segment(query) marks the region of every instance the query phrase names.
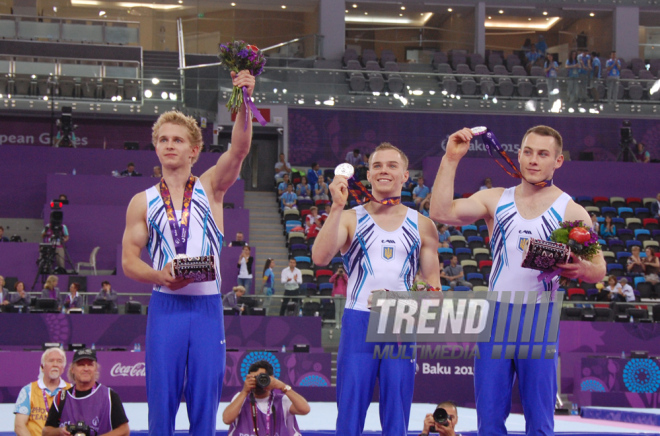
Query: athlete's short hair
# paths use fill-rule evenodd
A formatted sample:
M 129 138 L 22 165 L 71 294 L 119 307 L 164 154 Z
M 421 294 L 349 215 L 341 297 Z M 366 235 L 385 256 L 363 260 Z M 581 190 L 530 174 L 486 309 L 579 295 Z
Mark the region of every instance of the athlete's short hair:
M 372 152 L 369 158 L 369 166 L 371 166 L 373 156 L 376 152 L 380 151 L 389 150 L 393 150 L 399 153 L 404 165 L 404 171 L 408 169 L 409 160 L 405 153 L 397 147 L 392 144 L 388 142 L 383 142 Z
M 525 142 L 525 140 L 529 134 L 535 134 L 540 136 L 551 137 L 555 139 L 555 143 L 557 148 L 557 155 L 561 154 L 563 149 L 563 142 L 561 134 L 556 130 L 548 126 L 543 125 L 540 125 L 529 128 L 523 137 L 521 144 Z
M 163 124 L 167 123 L 181 126 L 186 128 L 192 147 L 200 147 L 200 152 L 203 145 L 202 131 L 193 117 L 187 116 L 178 111 L 169 111 L 162 114 L 155 123 L 152 129 L 152 142 L 154 146 L 157 146 L 159 131 Z M 193 159 L 192 164 L 196 163 L 199 157 L 199 154 Z

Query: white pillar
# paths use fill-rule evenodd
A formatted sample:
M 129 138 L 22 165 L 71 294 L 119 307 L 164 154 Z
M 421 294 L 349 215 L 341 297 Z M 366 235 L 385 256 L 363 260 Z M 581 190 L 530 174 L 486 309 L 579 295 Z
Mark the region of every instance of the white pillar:
M 322 56 L 327 59 L 337 60 L 342 58 L 345 50 L 345 2 L 336 0 L 319 0 L 319 33 L 323 36 L 322 49 Z
M 617 57 L 623 58 L 625 61 L 629 61 L 633 58 L 639 58 L 639 7 L 619 6 L 614 9 L 613 24 L 613 48 L 617 53 Z
M 485 57 L 485 21 L 486 17 L 485 6 L 485 2 L 481 1 L 475 5 L 475 37 L 474 52 L 480 54 Z

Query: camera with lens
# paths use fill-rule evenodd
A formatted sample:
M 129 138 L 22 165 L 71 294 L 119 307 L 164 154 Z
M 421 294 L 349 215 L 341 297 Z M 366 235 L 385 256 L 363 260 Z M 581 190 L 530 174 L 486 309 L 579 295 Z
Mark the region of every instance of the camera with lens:
M 433 414 L 433 418 L 436 425 L 447 427 L 449 426 L 449 417 L 448 412 L 443 408 L 437 407 Z M 429 430 L 431 432 L 437 432 L 435 426 L 431 426 Z
M 270 376 L 266 373 L 259 373 L 255 378 L 256 380 L 256 384 L 258 388 L 264 389 L 269 385 L 271 381 Z
M 627 144 L 633 141 L 632 127 L 630 121 L 628 120 L 624 120 L 620 129 L 620 135 L 621 143 L 623 144 Z
M 86 425 L 84 421 L 79 421 L 75 424 L 71 424 L 66 426 L 67 431 L 73 436 L 97 436 L 97 432 L 93 429 Z

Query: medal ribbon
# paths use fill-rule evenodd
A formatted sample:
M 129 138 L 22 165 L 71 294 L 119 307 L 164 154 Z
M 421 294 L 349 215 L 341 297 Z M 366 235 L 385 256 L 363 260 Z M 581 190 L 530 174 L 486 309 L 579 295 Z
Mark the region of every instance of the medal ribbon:
M 361 205 L 369 201 L 385 205 L 397 205 L 401 203 L 401 197 L 389 197 L 382 200 L 377 200 L 367 189 L 361 182 L 357 181 L 354 177 L 351 177 L 347 179 L 348 181 L 348 189 L 350 193 L 355 199 L 357 203 Z
M 527 181 L 503 148 L 492 131 L 488 128 L 485 133 L 482 134 L 482 139 L 490 156 L 494 158 L 496 162 L 509 176 Z M 506 162 L 513 170 L 513 172 L 508 170 L 493 154 L 494 149 Z M 542 187 L 550 186 L 553 184 L 552 180 L 547 180 L 534 183 L 527 182 L 535 186 Z
M 180 223 L 177 221 L 169 189 L 163 177 L 160 183 L 160 192 L 165 208 L 177 254 L 186 254 L 190 213 L 190 208 L 195 177 L 190 175 L 185 188 Z

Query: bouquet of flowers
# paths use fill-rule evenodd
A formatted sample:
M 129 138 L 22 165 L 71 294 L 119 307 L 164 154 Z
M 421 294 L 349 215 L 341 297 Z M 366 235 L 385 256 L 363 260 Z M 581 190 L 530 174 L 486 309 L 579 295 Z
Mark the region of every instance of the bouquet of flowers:
M 219 46 L 219 57 L 222 63 L 229 69 L 237 73 L 243 70 L 248 70 L 255 77 L 262 73 L 266 63 L 266 59 L 261 51 L 255 45 L 250 45 L 243 41 L 234 41 Z M 247 94 L 245 87 L 242 89 L 234 87 L 230 98 L 226 105 L 229 111 L 233 113 L 237 112 L 245 101 L 259 120 L 258 111 Z
M 560 223 L 560 227 L 554 230 L 550 236 L 551 240 L 558 243 L 566 244 L 574 254 L 585 260 L 590 260 L 601 251 L 601 246 L 598 240 L 598 236 L 591 228 L 586 226 L 582 221 L 566 221 Z M 560 278 L 560 282 L 563 286 L 568 283 L 568 279 Z

